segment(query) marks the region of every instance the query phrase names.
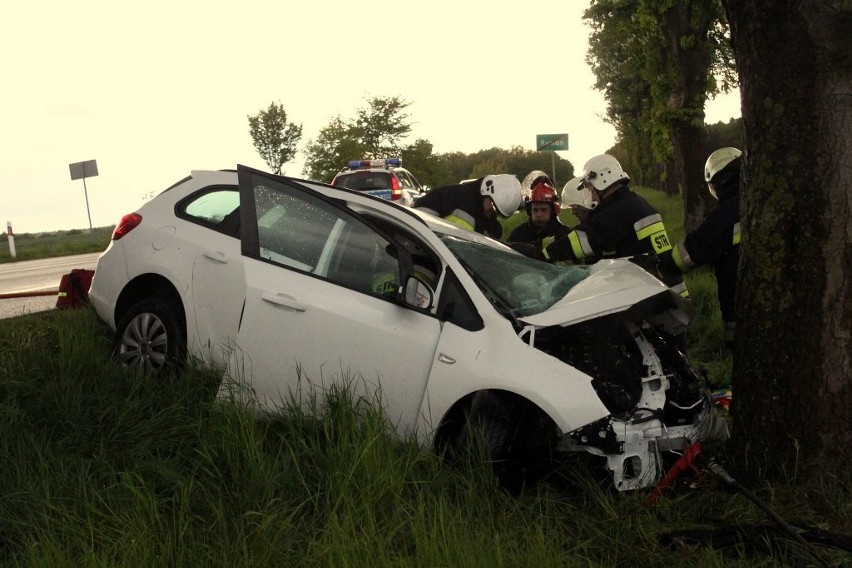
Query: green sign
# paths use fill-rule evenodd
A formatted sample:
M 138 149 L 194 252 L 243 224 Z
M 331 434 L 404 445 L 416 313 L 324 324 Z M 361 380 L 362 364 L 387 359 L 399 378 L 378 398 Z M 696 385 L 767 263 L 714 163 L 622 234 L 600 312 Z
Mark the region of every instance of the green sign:
M 541 134 L 536 136 L 536 145 L 537 151 L 563 151 L 568 150 L 568 133 L 563 133 L 561 134 Z

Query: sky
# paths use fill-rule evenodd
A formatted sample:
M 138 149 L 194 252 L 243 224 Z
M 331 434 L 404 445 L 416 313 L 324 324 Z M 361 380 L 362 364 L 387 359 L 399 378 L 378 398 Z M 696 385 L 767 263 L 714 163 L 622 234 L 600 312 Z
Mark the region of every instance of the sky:
M 48 0 L 40 2 L 14 2 L 4 7 L 0 33 L 0 53 L 4 53 L 0 96 L 0 222 L 11 223 L 15 234 L 108 226 L 195 169 L 233 169 L 238 164 L 269 170 L 252 145 L 247 118 L 275 102 L 283 105 L 291 122 L 303 125 L 303 136 L 295 160 L 285 165 L 285 174 L 301 178 L 304 156 L 301 151 L 336 115 L 350 120 L 370 97 L 398 97 L 412 104 L 406 109 L 413 126 L 409 143 L 419 138 L 430 140 L 434 152 L 471 152 L 494 147 L 535 149 L 536 134 L 569 133 L 569 150 L 558 153 L 579 171 L 586 160 L 615 144 L 615 130 L 603 120 L 607 105 L 585 60 L 589 30 L 582 20 L 587 0 L 529 0 L 521 5 L 480 0 L 415 2 L 375 0 L 365 5 L 339 0 L 284 2 L 277 0 L 244 0 L 234 3 L 188 0 L 152 0 L 137 4 L 97 0 Z M 738 92 L 709 102 L 706 121 L 713 123 L 740 116 Z M 69 164 L 96 159 L 99 176 L 71 181 Z

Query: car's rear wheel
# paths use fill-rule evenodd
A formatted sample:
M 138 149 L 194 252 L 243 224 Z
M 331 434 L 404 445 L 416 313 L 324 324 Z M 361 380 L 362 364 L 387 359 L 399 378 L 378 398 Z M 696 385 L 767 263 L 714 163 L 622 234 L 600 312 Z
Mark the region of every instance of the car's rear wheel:
M 119 362 L 125 366 L 156 374 L 181 368 L 185 360 L 186 352 L 186 335 L 180 309 L 171 302 L 158 298 L 148 298 L 135 303 L 124 315 L 117 326 L 114 352 Z

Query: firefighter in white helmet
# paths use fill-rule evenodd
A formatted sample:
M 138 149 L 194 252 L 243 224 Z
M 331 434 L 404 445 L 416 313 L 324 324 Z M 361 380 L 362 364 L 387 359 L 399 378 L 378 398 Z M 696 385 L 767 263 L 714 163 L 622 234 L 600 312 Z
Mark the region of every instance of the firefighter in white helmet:
M 590 263 L 604 258 L 635 257 L 640 264 L 650 257 L 649 264 L 655 264 L 658 257 L 671 253 L 672 248 L 662 218 L 656 209 L 641 196 L 628 188 L 630 179 L 616 158 L 607 153 L 592 158 L 584 164 L 583 183 L 598 203 L 593 214 L 577 225 L 565 239 L 545 239 L 542 249 L 544 259 L 551 262 L 564 261 L 579 263 Z M 660 275 L 655 269 L 653 272 L 673 290 L 683 296 L 688 298 L 688 291 L 681 275 L 677 274 Z
M 713 265 L 717 283 L 718 299 L 724 324 L 726 345 L 732 346 L 736 321 L 735 307 L 736 285 L 740 245 L 739 188 L 742 151 L 733 147 L 723 147 L 710 154 L 704 167 L 704 177 L 711 195 L 718 199 L 718 204 L 707 215 L 700 226 L 686 235 L 673 249 L 671 257 L 663 259 L 663 269 L 668 272 L 685 273 L 701 265 Z
M 497 239 L 502 237 L 502 226 L 495 216 L 509 217 L 518 210 L 521 203 L 521 184 L 513 174 L 492 174 L 472 181 L 435 188 L 416 200 L 413 207 L 443 218 L 463 228 Z
M 574 216 L 581 222 L 585 221 L 597 205 L 597 201 L 595 201 L 590 190 L 584 185 L 582 176 L 571 179 L 563 188 L 562 193 L 562 204 L 568 207 Z

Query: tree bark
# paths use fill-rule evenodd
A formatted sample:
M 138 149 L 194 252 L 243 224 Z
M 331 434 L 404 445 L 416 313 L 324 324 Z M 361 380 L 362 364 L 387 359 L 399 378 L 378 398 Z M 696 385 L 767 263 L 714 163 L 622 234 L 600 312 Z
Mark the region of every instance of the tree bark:
M 852 448 L 852 244 L 852 6 L 849 2 L 825 0 L 724 0 L 739 70 L 745 147 L 741 204 L 742 245 L 737 299 L 738 323 L 733 375 L 733 448 L 737 457 L 769 477 L 787 479 L 830 473 L 850 479 Z

